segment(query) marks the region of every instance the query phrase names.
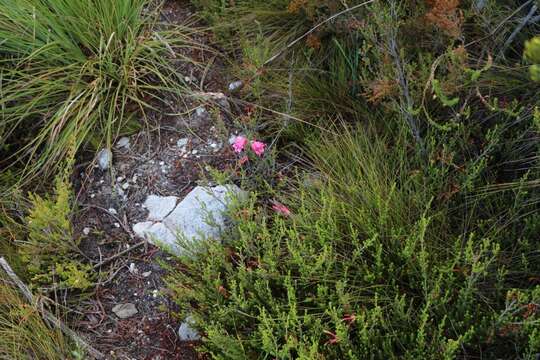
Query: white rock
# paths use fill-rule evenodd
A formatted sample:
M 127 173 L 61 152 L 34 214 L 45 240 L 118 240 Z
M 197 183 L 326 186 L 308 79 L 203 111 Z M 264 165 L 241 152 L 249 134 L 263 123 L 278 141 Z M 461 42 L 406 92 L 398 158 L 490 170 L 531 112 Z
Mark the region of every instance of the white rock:
M 90 228 L 86 227 L 82 229 L 82 231 L 84 235 L 89 235 L 91 230 Z
M 179 147 L 182 148 L 186 146 L 187 146 L 189 139 L 187 138 L 182 138 L 178 140 L 176 144 L 178 148 Z
M 241 89 L 244 85 L 243 81 L 238 80 L 240 81 L 235 81 L 229 84 L 228 87 L 229 91 L 231 92 L 235 92 Z
M 145 208 L 149 210 L 148 220 L 157 221 L 161 221 L 174 210 L 178 200 L 178 198 L 174 196 L 168 196 L 164 197 L 155 195 L 149 195 L 144 203 Z
M 174 254 L 180 254 L 181 250 L 178 244 L 178 240 L 176 235 L 172 232 L 162 223 L 158 222 L 153 224 L 146 233 L 146 238 L 153 244 L 165 248 Z
M 122 189 L 127 190 L 130 186 L 131 185 L 127 182 L 123 184 L 122 185 Z
M 112 310 L 119 318 L 123 319 L 128 318 L 138 313 L 138 311 L 133 303 L 126 303 L 124 304 L 119 304 L 115 306 Z
M 165 225 L 171 232 L 180 236 L 186 241 L 191 242 L 195 242 L 203 238 L 218 238 L 222 229 L 225 224 L 225 213 L 234 198 L 244 199 L 247 195 L 235 185 L 230 185 L 226 186 L 206 187 L 199 186 L 192 190 L 163 221 Z
M 146 221 L 144 222 L 140 222 L 135 224 L 132 228 L 134 233 L 138 236 L 142 238 L 146 237 L 146 233 L 154 223 L 151 221 Z
M 188 316 L 185 320 L 180 326 L 178 330 L 178 335 L 180 340 L 183 341 L 197 341 L 201 338 L 197 331 L 192 328 L 194 324 L 194 319 L 190 316 Z
M 119 148 L 129 149 L 130 147 L 130 139 L 127 137 L 122 137 L 117 141 L 116 146 Z
M 112 152 L 108 149 L 105 148 L 98 152 L 97 157 L 97 163 L 100 169 L 104 171 L 108 169 L 112 161 Z
M 110 208 L 109 207 L 108 212 L 113 215 L 117 215 L 117 212 L 114 208 Z
M 197 117 L 201 118 L 207 115 L 207 111 L 204 107 L 200 106 L 196 108 L 195 113 Z
M 177 242 L 177 238 L 174 233 L 169 230 L 164 224 L 160 222 L 155 222 L 148 221 L 135 224 L 133 228 L 134 233 L 140 237 L 147 239 L 150 242 L 157 246 L 165 247 L 168 250 L 176 254 L 180 254 L 180 249 Z

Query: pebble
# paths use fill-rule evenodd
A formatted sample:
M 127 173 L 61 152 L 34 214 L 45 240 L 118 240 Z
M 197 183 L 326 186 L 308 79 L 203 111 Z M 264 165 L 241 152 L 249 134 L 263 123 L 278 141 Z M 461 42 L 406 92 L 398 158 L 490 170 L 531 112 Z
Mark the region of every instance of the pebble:
M 90 228 L 86 227 L 84 228 L 83 229 L 83 234 L 85 235 L 89 235 L 91 230 Z
M 239 80 L 233 82 L 228 85 L 228 88 L 230 92 L 235 92 L 241 89 L 244 85 L 243 81 Z
M 131 303 L 125 303 L 123 304 L 119 304 L 114 307 L 113 307 L 112 311 L 121 319 L 125 319 L 131 317 L 136 314 L 138 313 L 138 311 L 135 305 Z
M 130 145 L 130 139 L 127 137 L 122 137 L 117 141 L 116 145 L 118 148 L 122 148 L 129 149 Z
M 178 147 L 182 148 L 186 146 L 187 146 L 189 139 L 187 138 L 182 138 L 178 140 L 176 144 Z
M 103 148 L 97 155 L 97 165 L 98 165 L 100 169 L 104 171 L 108 169 L 112 161 L 112 153 L 109 149 Z
M 205 118 L 208 113 L 206 109 L 204 107 L 200 106 L 196 108 L 195 113 L 196 117 L 201 118 Z
M 143 272 L 142 275 L 144 277 L 148 277 L 150 276 L 152 272 L 150 271 L 146 271 L 148 272 Z
M 113 215 L 117 215 L 117 212 L 114 208 L 110 208 L 109 207 L 108 212 Z
M 195 341 L 200 340 L 200 336 L 197 331 L 192 328 L 192 327 L 194 323 L 194 319 L 190 316 L 188 316 L 185 320 L 180 326 L 178 330 L 178 335 L 180 340 L 183 341 Z

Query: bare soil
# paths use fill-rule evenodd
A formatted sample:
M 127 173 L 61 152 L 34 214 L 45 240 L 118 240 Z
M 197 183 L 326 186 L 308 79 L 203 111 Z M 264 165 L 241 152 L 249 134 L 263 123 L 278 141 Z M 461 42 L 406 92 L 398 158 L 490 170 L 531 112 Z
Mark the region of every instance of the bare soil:
M 210 178 L 211 169 L 223 170 L 236 167 L 238 159 L 230 149 L 229 138 L 236 133 L 229 115 L 222 106 L 207 102 L 203 104 L 196 101 L 176 102 L 172 98 L 169 106 L 151 114 L 151 125 L 138 133 L 129 136 L 129 147 L 114 146 L 112 166 L 104 171 L 92 163 L 88 166 L 80 165 L 76 179 L 78 211 L 75 229 L 82 239 L 81 246 L 86 257 L 94 264 L 99 264 L 108 259 L 114 258 L 99 267 L 98 286 L 92 295 L 81 302 L 77 311 L 81 314 L 72 325 L 109 359 L 163 360 L 168 359 L 204 359 L 206 355 L 196 352 L 197 342 L 183 342 L 178 339 L 177 331 L 182 319 L 175 318 L 175 303 L 168 297 L 164 279 L 166 272 L 159 263 L 175 261 L 170 255 L 136 237 L 132 231 L 132 225 L 145 219 L 147 213 L 142 204 L 148 195 L 174 195 L 182 198 L 201 180 Z M 195 50 L 185 50 L 191 53 L 185 54 L 211 66 L 205 74 L 195 67 L 178 67 L 200 92 L 219 92 L 227 87 L 222 75 L 223 67 L 216 55 Z M 183 23 L 193 15 L 193 9 L 185 1 L 166 1 L 161 18 L 170 23 Z M 112 310 L 116 304 L 133 303 L 139 312 L 128 319 L 119 319 Z M 211 35 L 201 34 L 197 41 L 211 45 Z M 197 113 L 198 106 L 203 106 L 205 111 Z M 177 144 L 181 138 L 185 144 Z

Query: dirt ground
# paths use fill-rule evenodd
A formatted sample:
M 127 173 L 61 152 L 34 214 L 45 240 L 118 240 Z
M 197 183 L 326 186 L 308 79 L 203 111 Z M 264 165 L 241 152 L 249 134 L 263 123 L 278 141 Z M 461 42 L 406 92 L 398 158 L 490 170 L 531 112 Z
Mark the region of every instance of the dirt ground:
M 180 359 L 204 359 L 205 355 L 196 353 L 197 342 L 180 342 L 177 331 L 182 319 L 174 318 L 175 305 L 167 296 L 164 281 L 165 271 L 158 263 L 172 260 L 169 255 L 136 237 L 132 231 L 132 225 L 145 219 L 147 212 L 142 205 L 147 196 L 153 194 L 165 196 L 172 195 L 182 198 L 202 179 L 207 179 L 212 168 L 222 170 L 235 166 L 238 160 L 230 149 L 229 140 L 236 133 L 223 102 L 216 104 L 191 102 L 153 113 L 153 126 L 114 144 L 111 168 L 104 171 L 97 166 L 80 164 L 76 180 L 78 209 L 76 228 L 82 239 L 81 245 L 85 256 L 95 264 L 100 273 L 98 280 L 100 284 L 92 295 L 81 302 L 77 310 L 79 314 L 73 326 L 97 349 L 105 354 L 107 359 L 135 359 L 139 360 Z M 223 68 L 213 55 L 197 52 L 189 55 L 204 63 L 212 61 L 213 65 L 205 76 L 203 92 L 223 92 L 229 79 L 223 79 L 222 72 Z M 186 2 L 171 0 L 166 2 L 162 12 L 162 20 L 172 23 L 182 23 L 192 15 L 193 9 Z M 112 310 L 115 305 L 127 303 L 135 305 L 138 313 L 126 319 L 119 319 Z M 197 68 L 178 68 L 195 83 L 203 76 Z M 198 40 L 210 45 L 211 37 L 202 35 Z M 166 115 L 172 113 L 183 114 L 178 116 Z

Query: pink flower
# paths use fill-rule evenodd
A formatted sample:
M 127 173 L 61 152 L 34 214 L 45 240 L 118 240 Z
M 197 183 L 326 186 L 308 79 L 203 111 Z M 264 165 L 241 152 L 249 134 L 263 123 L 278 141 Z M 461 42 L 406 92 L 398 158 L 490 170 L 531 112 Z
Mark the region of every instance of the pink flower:
M 354 314 L 345 314 L 342 320 L 350 324 L 351 324 L 356 321 L 356 315 Z
M 244 148 L 248 141 L 245 137 L 241 136 L 237 136 L 232 146 L 235 152 L 238 153 L 242 152 L 244 149 Z
M 324 344 L 328 345 L 333 345 L 337 344 L 340 340 L 336 334 L 330 331 L 324 330 L 323 332 L 329 336 L 329 340 Z
M 254 151 L 257 156 L 261 156 L 264 153 L 266 145 L 265 143 L 258 141 L 252 141 L 251 145 L 251 149 Z
M 285 216 L 289 216 L 291 215 L 291 211 L 284 205 L 278 202 L 274 202 L 273 206 L 272 207 L 273 210 L 278 213 Z

